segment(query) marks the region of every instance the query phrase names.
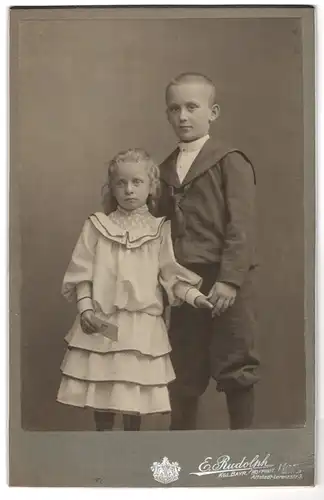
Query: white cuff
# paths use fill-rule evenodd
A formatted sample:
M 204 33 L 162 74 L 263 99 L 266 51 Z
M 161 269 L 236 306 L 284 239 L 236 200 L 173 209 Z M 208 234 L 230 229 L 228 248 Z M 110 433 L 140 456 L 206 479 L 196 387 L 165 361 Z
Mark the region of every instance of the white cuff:
M 86 310 L 94 310 L 92 299 L 88 297 L 85 297 L 77 301 L 77 307 L 80 315 L 81 314 Z
M 77 307 L 80 315 L 81 314 L 86 310 L 93 310 L 92 295 L 92 286 L 91 282 L 87 281 L 83 281 L 83 282 L 77 284 L 76 287 L 77 303 Z
M 76 290 L 77 300 L 80 300 L 86 297 L 91 298 L 92 296 L 92 283 L 89 281 L 83 281 L 81 282 L 76 284 Z
M 194 307 L 198 307 L 195 304 L 196 297 L 203 296 L 203 295 L 197 288 L 193 287 L 189 288 L 185 296 L 185 301 Z

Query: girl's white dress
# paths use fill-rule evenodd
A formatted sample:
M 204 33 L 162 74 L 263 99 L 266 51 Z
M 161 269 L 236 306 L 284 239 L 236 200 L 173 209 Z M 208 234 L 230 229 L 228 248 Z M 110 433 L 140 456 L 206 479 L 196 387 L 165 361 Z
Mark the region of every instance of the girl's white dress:
M 68 348 L 61 366 L 62 378 L 57 397 L 59 402 L 71 405 L 125 413 L 146 414 L 171 411 L 167 386 L 175 377 L 169 354 L 171 350 L 163 317 L 163 287 L 172 306 L 179 305 L 185 300 L 194 306 L 194 300 L 200 293 L 201 278 L 176 262 L 172 247 L 170 223 L 163 218 L 154 218 L 145 206 L 132 212 L 127 212 L 119 208 L 108 216 L 99 212 L 92 215 L 85 222 L 63 281 L 62 293 L 69 300 L 76 300 L 79 313 L 66 338 Z M 81 330 L 80 315 L 87 308 L 110 316 L 109 320 L 118 327 L 118 341 L 113 341 L 98 333 L 88 335 Z

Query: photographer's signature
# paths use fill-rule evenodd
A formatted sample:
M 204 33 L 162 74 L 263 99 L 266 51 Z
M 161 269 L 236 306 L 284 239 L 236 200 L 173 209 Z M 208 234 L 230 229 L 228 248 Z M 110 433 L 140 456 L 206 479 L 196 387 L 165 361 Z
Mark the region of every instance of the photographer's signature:
M 275 480 L 282 479 L 288 479 L 295 480 L 302 479 L 303 475 L 299 465 L 297 464 L 282 463 L 275 465 L 270 462 L 270 452 L 264 456 L 256 455 L 251 458 L 244 457 L 238 461 L 232 460 L 230 455 L 221 455 L 214 461 L 212 457 L 206 457 L 199 465 L 197 471 L 189 473 L 192 475 L 203 476 L 216 474 L 219 478 L 224 478 L 248 476 L 252 479 L 256 480 L 261 479 L 271 479 Z

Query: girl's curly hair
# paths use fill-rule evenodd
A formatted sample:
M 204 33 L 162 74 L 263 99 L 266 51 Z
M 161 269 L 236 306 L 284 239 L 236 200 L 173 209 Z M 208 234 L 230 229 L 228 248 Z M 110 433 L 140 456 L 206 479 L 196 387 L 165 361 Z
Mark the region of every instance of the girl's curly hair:
M 140 148 L 133 148 L 119 153 L 109 162 L 107 180 L 102 189 L 102 201 L 105 214 L 108 214 L 117 209 L 117 201 L 113 193 L 112 185 L 113 183 L 113 179 L 120 164 L 127 163 L 142 163 L 146 165 L 147 171 L 150 181 L 150 193 L 148 197 L 147 204 L 150 212 L 154 214 L 159 196 L 160 196 L 160 180 L 159 169 L 157 165 L 146 151 Z

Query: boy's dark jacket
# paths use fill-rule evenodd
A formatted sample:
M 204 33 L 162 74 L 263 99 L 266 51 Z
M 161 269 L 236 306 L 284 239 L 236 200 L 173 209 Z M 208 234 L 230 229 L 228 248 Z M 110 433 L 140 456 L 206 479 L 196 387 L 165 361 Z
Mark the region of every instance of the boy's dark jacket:
M 164 216 L 171 218 L 175 255 L 180 264 L 189 265 L 194 263 L 219 264 L 218 280 L 240 287 L 248 270 L 256 265 L 255 236 L 255 171 L 249 159 L 239 150 L 229 149 L 219 145 L 213 139 L 208 139 L 199 153 L 181 185 L 176 172 L 176 162 L 179 151 L 177 148 L 160 166 L 161 186 L 161 195 L 157 209 L 157 216 Z

